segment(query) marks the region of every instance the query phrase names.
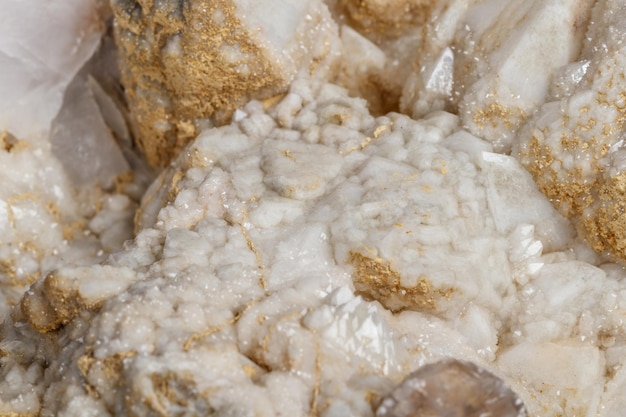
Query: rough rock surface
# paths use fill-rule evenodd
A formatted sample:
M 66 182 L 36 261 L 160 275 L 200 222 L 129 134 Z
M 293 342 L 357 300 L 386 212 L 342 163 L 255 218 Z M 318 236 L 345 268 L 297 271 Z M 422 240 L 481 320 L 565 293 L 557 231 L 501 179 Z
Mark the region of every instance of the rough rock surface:
M 529 415 L 622 417 L 626 404 L 626 271 L 620 263 L 623 201 L 623 5 L 615 0 L 557 1 L 439 0 L 422 9 L 419 2 L 327 0 L 328 10 L 319 2 L 180 2 L 115 2 L 118 38 L 127 57 L 124 76 L 146 96 L 128 88 L 136 126 L 167 132 L 180 153 L 145 192 L 132 229 L 131 218 L 147 175 L 135 155 L 123 107 L 116 100 L 116 76 L 110 84 L 93 70 L 104 67 L 93 62 L 75 74 L 91 44 L 91 30 L 82 34 L 86 15 L 62 8 L 73 0 L 58 0 L 66 24 L 51 23 L 64 47 L 53 50 L 70 74 L 60 78 L 31 56 L 42 35 L 0 39 L 0 47 L 19 44 L 10 57 L 43 77 L 30 85 L 48 113 L 43 134 L 16 134 L 41 115 L 32 100 L 20 117 L 5 117 L 12 108 L 0 107 L 0 120 L 10 120 L 15 128 L 0 125 L 0 368 L 0 415 L 83 416 L 165 415 L 374 417 L 384 397 L 401 393 L 407 374 L 450 357 L 499 377 L 525 403 Z M 264 60 L 250 61 L 248 69 L 278 62 L 286 80 L 280 95 L 250 101 L 243 83 L 241 102 L 188 124 L 172 107 L 205 103 L 201 89 L 186 90 L 188 80 L 206 80 L 206 74 L 194 73 L 196 58 L 238 59 L 251 44 Z M 170 117 L 165 124 L 139 118 L 131 97 L 143 99 L 142 109 Z M 324 37 L 291 37 L 315 23 L 321 18 Z M 328 60 L 311 67 L 310 54 L 329 44 Z M 7 6 L 10 26 L 29 15 Z M 38 85 L 52 85 L 64 100 L 54 101 Z M 0 89 L 19 71 L 0 71 Z M 450 368 L 434 366 L 433 380 L 446 377 Z M 574 218 L 587 243 L 557 210 Z M 198 47 L 209 33 L 218 50 Z M 385 11 L 359 22 L 359 11 Z M 176 135 L 187 132 L 193 140 L 185 147 Z M 337 63 L 334 82 L 322 81 Z M 232 82 L 250 81 L 243 70 Z M 387 110 L 400 108 L 419 120 Z M 514 118 L 511 104 L 525 110 Z M 213 14 L 199 13 L 204 4 Z
M 595 410 L 605 385 L 605 360 L 595 328 L 617 329 L 625 307 L 614 301 L 623 285 L 601 269 L 575 261 L 569 225 L 540 194 L 530 177 L 513 157 L 491 153 L 491 145 L 458 128 L 458 118 L 442 111 L 418 123 L 399 113 L 377 118 L 370 116 L 362 99 L 350 98 L 337 86 L 302 80 L 294 83 L 286 97 L 267 111 L 256 100 L 244 107 L 234 124 L 205 131 L 155 183 L 166 192 L 148 193 L 142 206 L 141 230 L 134 241 L 101 265 L 57 268 L 32 287 L 1 331 L 2 370 L 0 411 L 64 416 L 97 415 L 170 415 L 179 411 L 220 415 L 372 415 L 375 406 L 409 370 L 450 355 L 498 372 L 534 413 L 548 416 Z M 516 204 L 519 193 L 526 195 L 529 210 Z M 601 313 L 595 299 L 603 299 L 611 314 Z M 553 363 L 559 368 L 547 379 L 543 372 Z M 551 294 L 564 294 L 560 299 L 551 299 L 548 311 L 545 300 Z M 550 331 L 536 331 L 550 321 Z M 577 278 L 554 281 L 554 276 Z M 551 253 L 542 257 L 543 246 Z
M 136 140 L 152 165 L 164 166 L 190 141 L 204 128 L 213 124 L 228 123 L 234 111 L 252 98 L 267 99 L 285 92 L 297 73 L 323 77 L 332 72 L 338 45 L 337 27 L 322 0 L 309 0 L 296 2 L 232 0 L 155 1 L 151 0 L 114 0 L 112 4 L 116 21 L 116 39 L 121 51 L 122 81 L 126 89 Z

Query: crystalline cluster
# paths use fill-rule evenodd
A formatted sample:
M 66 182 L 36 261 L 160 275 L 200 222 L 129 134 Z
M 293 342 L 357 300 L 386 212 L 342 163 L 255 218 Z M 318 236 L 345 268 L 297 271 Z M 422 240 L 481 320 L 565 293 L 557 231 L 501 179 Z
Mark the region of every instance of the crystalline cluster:
M 622 417 L 626 401 L 626 281 L 623 216 L 623 6 L 617 0 L 422 0 L 190 1 L 114 0 L 109 4 L 66 0 L 28 10 L 15 0 L 1 0 L 0 90 L 7 98 L 0 110 L 0 415 L 19 416 L 364 416 L 583 416 Z
M 41 275 L 62 264 L 93 264 L 105 259 L 108 253 L 121 249 L 123 242 L 132 236 L 133 216 L 149 176 L 138 159 L 123 156 L 132 150 L 115 139 L 130 141 L 130 137 L 123 138 L 124 118 L 104 89 L 113 85 L 115 53 L 111 39 L 104 34 L 106 13 L 97 2 L 57 2 L 33 9 L 17 1 L 2 1 L 0 54 L 3 70 L 0 77 L 0 95 L 4 100 L 0 105 L 0 283 L 0 317 L 6 317 L 11 307 L 17 304 L 24 293 Z M 44 27 L 59 34 L 51 38 Z M 118 117 L 118 124 L 104 121 Z
M 534 177 L 541 190 L 550 198 L 563 214 L 575 218 L 583 235 L 596 250 L 610 253 L 626 261 L 626 219 L 624 215 L 626 207 L 626 163 L 623 135 L 626 118 L 626 74 L 622 69 L 626 63 L 626 13 L 621 2 L 605 1 L 596 5 L 580 56 L 561 71 L 554 97 L 543 105 L 520 133 L 515 151 Z

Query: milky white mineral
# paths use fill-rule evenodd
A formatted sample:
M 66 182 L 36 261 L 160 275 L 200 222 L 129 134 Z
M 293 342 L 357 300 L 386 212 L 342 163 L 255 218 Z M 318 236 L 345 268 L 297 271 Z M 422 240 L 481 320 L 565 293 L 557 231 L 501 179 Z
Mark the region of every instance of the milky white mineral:
M 16 115 L 11 106 L 0 107 L 0 337 L 0 415 L 16 416 L 389 416 L 428 411 L 439 417 L 451 408 L 460 415 L 621 417 L 626 403 L 626 270 L 618 263 L 623 199 L 621 148 L 623 6 L 615 0 L 512 1 L 480 0 L 340 0 L 291 2 L 205 1 L 113 1 L 113 11 L 94 3 L 63 0 L 47 7 L 54 19 L 49 53 L 67 64 L 60 78 L 29 56 L 44 55 L 39 8 L 29 8 L 32 18 L 13 0 L 1 0 L 3 32 L 37 35 L 0 40 L 0 48 L 15 44 L 10 61 L 23 68 L 24 78 L 13 82 L 19 71 L 0 72 L 0 87 L 26 85 L 41 93 Z M 115 30 L 130 113 L 120 100 L 119 75 L 111 65 L 118 51 L 111 42 L 109 13 L 115 13 Z M 169 162 L 144 193 L 151 172 L 136 155 L 133 134 L 153 164 Z M 36 85 L 54 86 L 54 101 Z M 32 84 L 29 69 L 42 76 Z M 19 33 L 18 16 L 28 22 Z
M 373 407 L 407 372 L 429 362 L 451 356 L 469 360 L 497 373 L 516 391 L 532 413 L 551 414 L 595 409 L 603 392 L 605 360 L 595 328 L 619 329 L 622 310 L 614 297 L 624 285 L 600 269 L 575 260 L 569 226 L 537 190 L 531 178 L 512 157 L 492 153 L 490 144 L 458 128 L 458 117 L 441 111 L 417 122 L 397 113 L 377 118 L 370 116 L 362 99 L 348 97 L 338 86 L 303 80 L 295 82 L 286 98 L 267 111 L 255 100 L 242 109 L 239 122 L 203 132 L 163 175 L 165 192 L 145 199 L 141 209 L 157 215 L 145 217 L 135 241 L 100 265 L 55 268 L 33 286 L 3 329 L 2 409 L 46 415 L 171 415 L 183 409 L 191 413 L 225 415 L 371 415 Z M 532 211 L 520 210 L 517 222 L 509 209 L 517 206 L 513 193 L 523 192 Z M 559 366 L 546 384 L 545 368 L 558 360 Z M 613 304 L 607 313 L 595 300 Z M 540 352 L 539 359 L 517 361 Z
M 597 1 L 580 57 L 560 73 L 556 100 L 545 103 L 520 134 L 515 150 L 520 159 L 532 174 L 542 191 L 550 198 L 563 214 L 575 218 L 582 233 L 597 251 L 605 252 L 626 261 L 626 219 L 624 215 L 626 207 L 626 163 L 623 134 L 626 117 L 626 77 L 623 69 L 626 64 L 626 12 L 619 1 Z
M 510 152 L 517 131 L 521 125 L 546 99 L 553 74 L 565 65 L 575 60 L 580 51 L 585 32 L 579 28 L 585 27 L 594 0 L 514 0 L 505 2 L 498 0 L 471 1 L 465 0 L 440 1 L 439 10 L 433 12 L 434 18 L 426 27 L 427 32 L 417 59 L 416 70 L 403 90 L 403 109 L 415 117 L 421 117 L 436 108 L 457 111 L 464 126 L 474 134 L 493 142 L 498 152 Z
M 95 0 L 72 0 L 40 3 L 37 7 L 19 0 L 1 0 L 0 5 L 2 11 L 0 18 L 0 66 L 2 70 L 0 86 L 0 131 L 7 130 L 18 137 L 22 137 L 45 133 L 49 130 L 51 121 L 60 109 L 65 89 L 78 71 L 88 60 L 97 48 L 104 28 L 99 3 Z
M 132 236 L 133 215 L 146 181 L 140 170 L 130 172 L 136 165 L 128 162 L 101 114 L 98 98 L 106 99 L 99 82 L 87 72 L 84 65 L 97 65 L 101 74 L 105 73 L 106 64 L 97 60 L 105 53 L 106 38 L 100 40 L 105 27 L 101 15 L 105 14 L 98 2 L 70 1 L 50 3 L 37 8 L 12 0 L 1 0 L 0 7 L 3 11 L 0 17 L 0 60 L 2 68 L 0 79 L 0 181 L 0 317 L 4 320 L 12 306 L 17 305 L 25 291 L 44 273 L 62 264 L 92 264 L 103 260 L 108 252 L 121 249 L 122 243 Z M 50 37 L 44 28 L 56 32 L 58 36 Z

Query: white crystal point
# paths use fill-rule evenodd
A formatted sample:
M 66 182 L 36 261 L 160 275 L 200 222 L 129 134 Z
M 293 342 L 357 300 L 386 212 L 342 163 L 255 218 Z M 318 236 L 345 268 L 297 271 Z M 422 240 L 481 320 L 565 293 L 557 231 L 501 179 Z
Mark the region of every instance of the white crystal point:
M 50 139 L 52 152 L 61 162 L 71 181 L 78 186 L 89 186 L 99 183 L 105 186 L 110 186 L 115 177 L 127 172 L 130 168 L 103 117 L 97 101 L 97 94 L 107 96 L 93 77 L 83 77 L 82 71 L 68 87 L 65 96 L 63 105 L 57 116 L 52 123 Z
M 518 128 L 546 99 L 553 74 L 560 68 L 575 59 L 581 49 L 584 30 L 579 29 L 588 18 L 591 4 L 590 0 L 568 0 L 557 2 L 542 0 L 516 0 L 508 2 L 484 0 L 471 3 L 465 0 L 457 0 L 446 6 L 426 28 L 428 35 L 416 70 L 404 86 L 402 108 L 419 118 L 433 109 L 457 109 L 463 123 L 470 132 L 494 143 L 496 151 L 509 152 Z M 445 50 L 450 45 L 454 51 L 453 57 Z
M 440 417 L 479 417 L 483 416 L 500 417 L 525 417 L 527 414 L 523 403 L 517 396 L 502 380 L 491 373 L 469 362 L 451 359 L 424 366 L 410 375 L 383 400 L 376 412 L 376 417 L 412 417 L 417 416 Z
M 34 4 L 17 0 L 0 0 L 0 72 L 0 131 L 6 130 L 21 138 L 47 132 L 62 103 L 64 90 L 76 74 L 97 48 L 102 31 L 102 23 L 98 14 L 98 2 L 94 0 L 67 0 Z

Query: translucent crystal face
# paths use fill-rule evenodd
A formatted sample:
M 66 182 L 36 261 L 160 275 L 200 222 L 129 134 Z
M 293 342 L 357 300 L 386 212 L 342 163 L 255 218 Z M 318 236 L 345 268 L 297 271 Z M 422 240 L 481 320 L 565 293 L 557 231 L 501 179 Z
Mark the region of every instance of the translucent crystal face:
M 376 412 L 376 417 L 477 417 L 481 416 L 502 417 L 527 417 L 524 405 L 515 393 L 499 378 L 493 374 L 469 362 L 450 359 L 424 366 L 410 375 L 389 394 L 381 403 Z

